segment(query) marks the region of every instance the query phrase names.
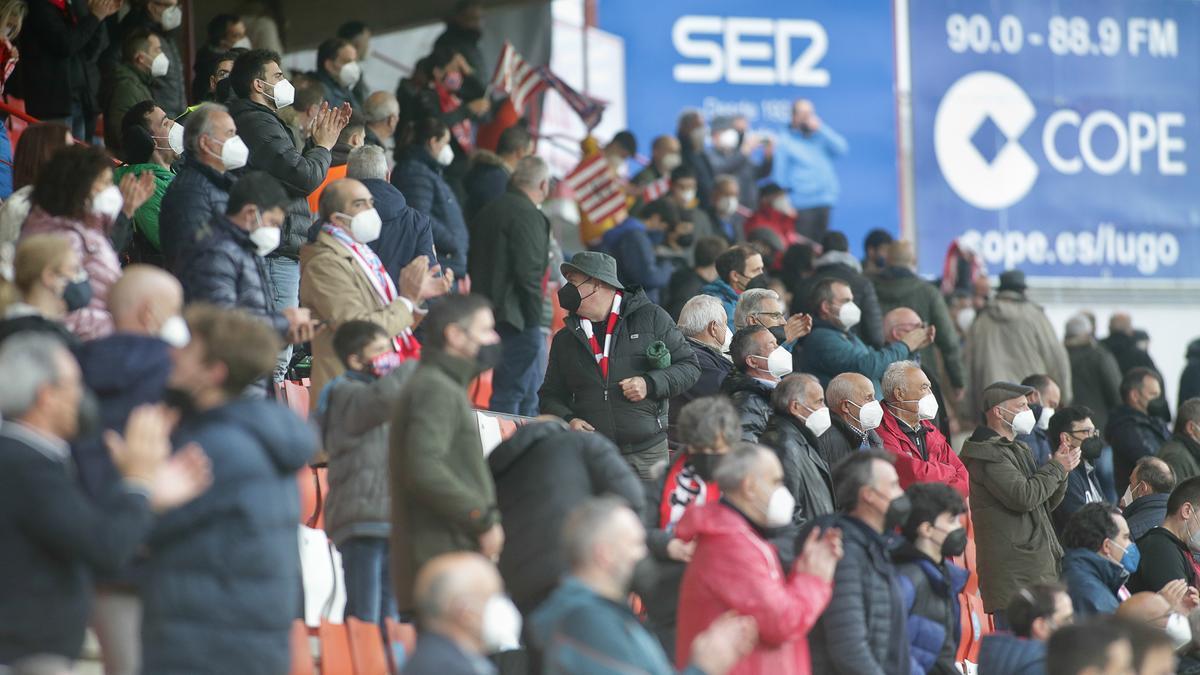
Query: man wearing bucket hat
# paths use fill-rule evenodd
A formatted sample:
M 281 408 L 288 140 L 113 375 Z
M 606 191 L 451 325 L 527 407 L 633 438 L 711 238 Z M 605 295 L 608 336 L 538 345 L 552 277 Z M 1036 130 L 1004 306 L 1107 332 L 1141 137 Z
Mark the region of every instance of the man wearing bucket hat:
M 1038 469 L 1029 447 L 1015 438 L 1032 430 L 1036 422 L 1026 397 L 1034 388 L 1006 382 L 995 382 L 982 389 L 984 422 L 963 445 L 960 456 L 968 470 L 971 506 L 974 522 L 980 583 L 985 611 L 994 614 L 999 628 L 1009 628 L 1004 611 L 1020 589 L 1057 580 L 1063 551 L 1055 534 L 1051 513 L 1062 501 L 1067 491 L 1069 473 L 1080 463 L 1081 451 L 1061 441 L 1049 460 Z
M 642 479 L 649 479 L 654 465 L 667 459 L 667 420 L 669 399 L 686 391 L 698 381 L 701 372 L 695 354 L 665 310 L 650 302 L 639 287 L 624 287 L 618 279 L 615 259 L 603 253 L 584 251 L 562 264 L 561 271 L 568 281 L 558 292 L 559 303 L 568 313 L 566 324 L 552 340 L 546 377 L 540 392 L 540 412 L 564 418 L 573 429 L 598 432 L 612 440 Z

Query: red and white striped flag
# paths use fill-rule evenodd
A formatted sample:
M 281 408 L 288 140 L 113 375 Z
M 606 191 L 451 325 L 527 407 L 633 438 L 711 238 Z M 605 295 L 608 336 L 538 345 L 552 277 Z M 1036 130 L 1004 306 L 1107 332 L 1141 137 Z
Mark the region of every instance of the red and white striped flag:
M 643 189 L 642 198 L 644 202 L 649 203 L 658 199 L 667 193 L 670 188 L 670 175 L 658 178 Z
M 492 90 L 508 95 L 517 114 L 522 114 L 526 101 L 546 84 L 538 68 L 532 66 L 506 41 L 502 48 L 490 86 Z
M 613 216 L 626 207 L 626 196 L 619 179 L 610 169 L 603 153 L 596 153 L 583 161 L 569 174 L 565 177 L 564 182 L 573 193 L 581 211 L 585 214 L 591 223 L 600 223 Z

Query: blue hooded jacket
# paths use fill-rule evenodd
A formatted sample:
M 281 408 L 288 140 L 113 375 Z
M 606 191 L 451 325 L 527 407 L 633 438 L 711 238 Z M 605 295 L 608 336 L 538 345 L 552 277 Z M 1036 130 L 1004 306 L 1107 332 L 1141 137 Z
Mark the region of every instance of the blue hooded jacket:
M 951 642 L 956 653 L 960 636 L 960 608 L 958 597 L 968 580 L 968 571 L 946 560 L 942 568 L 909 546 L 902 546 L 894 555 L 899 573 L 897 577 L 903 602 L 908 611 L 907 629 L 910 647 L 909 653 L 912 675 L 921 675 L 931 671 L 944 651 L 947 639 Z M 946 616 L 956 631 L 949 636 L 943 619 L 928 615 L 942 609 L 939 604 L 949 608 Z M 914 584 L 912 575 L 917 569 L 924 576 L 925 584 Z
M 979 664 L 978 675 L 1046 675 L 1045 670 L 1046 647 L 1044 642 L 1020 637 L 1004 632 L 983 636 L 979 656 Z
M 601 246 L 603 250 L 617 260 L 619 278 L 625 286 L 641 286 L 650 300 L 657 304 L 659 300 L 659 290 L 668 284 L 675 268 L 669 261 L 657 261 L 651 236 L 643 222 L 629 217 L 620 224 L 604 233 Z
M 399 285 L 400 271 L 419 255 L 427 256 L 431 266 L 437 263 L 433 241 L 430 218 L 408 205 L 404 195 L 389 182 L 378 179 L 365 179 L 361 181 L 371 194 L 382 224 L 379 238 L 368 245 L 377 254 L 389 275 Z
M 727 318 L 728 328 L 731 332 L 735 332 L 734 316 L 739 297 L 738 293 L 728 282 L 718 278 L 703 286 L 700 291 L 700 294 L 707 295 L 714 297 L 721 301 L 727 313 Z
M 1117 593 L 1129 576 L 1128 572 L 1120 565 L 1103 557 L 1096 552 L 1081 548 L 1066 550 L 1063 560 L 1062 580 L 1067 586 L 1077 619 L 1097 614 L 1110 614 L 1115 612 L 1120 603 Z

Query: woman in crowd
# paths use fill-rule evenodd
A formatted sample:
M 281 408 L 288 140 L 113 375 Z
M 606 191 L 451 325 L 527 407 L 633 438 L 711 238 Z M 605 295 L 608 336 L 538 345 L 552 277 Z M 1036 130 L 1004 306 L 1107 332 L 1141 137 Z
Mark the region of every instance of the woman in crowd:
M 58 150 L 73 143 L 72 134 L 66 126 L 58 123 L 40 123 L 28 127 L 20 136 L 13 163 L 13 192 L 0 209 L 0 246 L 15 242 L 20 235 L 21 227 L 30 211 L 33 188 L 43 167 Z
M 409 126 L 406 132 L 405 146 L 399 152 L 398 161 L 391 178 L 392 184 L 404 194 L 409 206 L 430 217 L 434 243 L 439 262 L 443 269 L 453 270 L 457 279 L 466 277 L 469 235 L 459 201 L 443 176 L 444 168 L 453 161 L 454 152 L 451 146 L 451 135 L 447 125 L 435 118 L 427 117 Z
M 0 280 L 0 344 L 14 334 L 28 332 L 46 333 L 59 338 L 73 350 L 80 342 L 62 323 L 69 310 L 83 306 L 90 298 L 89 282 L 81 266 L 78 253 L 71 246 L 66 236 L 58 234 L 32 235 L 23 239 L 17 248 L 12 284 Z

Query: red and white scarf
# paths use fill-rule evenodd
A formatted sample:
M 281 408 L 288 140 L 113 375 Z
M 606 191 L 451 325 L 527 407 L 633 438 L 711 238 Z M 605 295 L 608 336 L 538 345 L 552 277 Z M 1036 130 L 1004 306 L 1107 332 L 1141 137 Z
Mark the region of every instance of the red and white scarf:
M 603 344 L 595 333 L 594 324 L 589 320 L 581 319 L 580 324 L 591 345 L 595 359 L 600 369 L 602 377 L 607 381 L 608 373 L 608 363 L 614 331 L 620 317 L 620 309 L 623 297 L 621 292 L 617 292 L 614 297 L 613 303 L 608 319 L 604 325 Z
M 469 153 L 474 149 L 474 143 L 471 119 L 465 118 L 450 126 L 450 131 L 464 152 Z M 456 111 L 462 104 L 462 100 L 439 81 L 435 86 L 441 112 L 446 114 Z
M 676 526 L 688 508 L 695 504 L 705 504 L 717 501 L 720 497 L 720 491 L 715 482 L 709 484 L 702 480 L 687 462 L 688 457 L 687 453 L 681 453 L 667 471 L 660 503 L 659 528 L 673 534 Z
M 353 257 L 364 272 L 382 305 L 387 306 L 398 300 L 398 292 L 390 276 L 373 250 L 350 237 L 345 231 L 326 223 L 322 227 L 322 231 L 330 236 L 352 253 Z M 394 350 L 405 360 L 419 358 L 421 347 L 409 327 L 392 338 Z

